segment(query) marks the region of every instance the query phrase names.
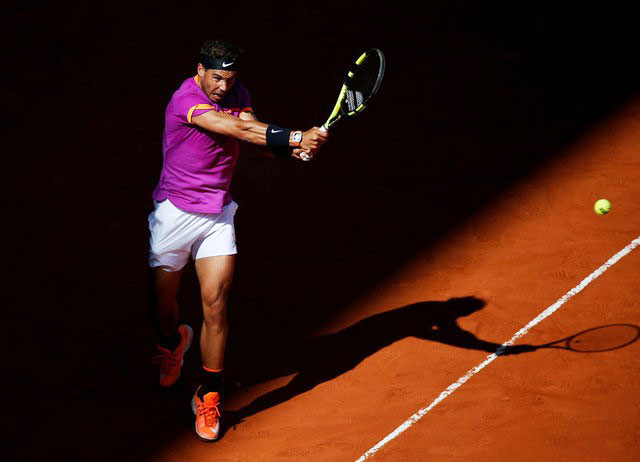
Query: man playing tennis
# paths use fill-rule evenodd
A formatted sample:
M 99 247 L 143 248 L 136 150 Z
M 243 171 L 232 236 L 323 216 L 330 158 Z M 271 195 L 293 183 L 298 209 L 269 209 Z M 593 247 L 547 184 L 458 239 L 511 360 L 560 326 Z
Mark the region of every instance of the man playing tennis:
M 234 45 L 218 40 L 206 42 L 202 47 L 196 76 L 186 79 L 172 97 L 166 109 L 163 137 L 163 165 L 159 181 L 153 193 L 155 209 L 149 216 L 150 242 L 149 265 L 151 269 L 151 310 L 157 337 L 158 356 L 154 359 L 160 364 L 160 386 L 170 387 L 178 380 L 185 352 L 189 349 L 193 336 L 192 327 L 179 323 L 180 313 L 176 298 L 182 270 L 189 260 L 193 257 L 200 286 L 204 321 L 201 329 L 200 346 L 203 365 L 198 387 L 192 400 L 197 436 L 206 441 L 216 441 L 220 434 L 221 399 L 224 351 L 228 330 L 226 313 L 228 292 L 232 281 L 236 249 L 233 219 L 238 205 L 231 198 L 229 188 L 241 141 L 269 147 L 277 155 L 311 161 L 327 138 L 327 132 L 315 127 L 303 132 L 258 122 L 253 112 L 247 89 L 236 79 L 240 52 Z

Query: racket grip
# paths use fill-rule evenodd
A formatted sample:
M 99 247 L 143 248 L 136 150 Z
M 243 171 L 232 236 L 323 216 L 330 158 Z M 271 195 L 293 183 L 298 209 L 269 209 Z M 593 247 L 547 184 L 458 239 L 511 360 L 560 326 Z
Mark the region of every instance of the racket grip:
M 319 130 L 325 132 L 329 131 L 328 130 L 325 126 L 324 123 L 320 128 Z

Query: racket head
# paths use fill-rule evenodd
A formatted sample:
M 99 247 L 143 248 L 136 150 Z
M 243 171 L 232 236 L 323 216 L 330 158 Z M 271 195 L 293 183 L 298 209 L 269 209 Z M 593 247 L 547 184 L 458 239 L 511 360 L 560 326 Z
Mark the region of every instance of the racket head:
M 385 71 L 385 58 L 383 52 L 379 49 L 373 48 L 361 54 L 348 71 L 342 86 L 335 106 L 331 114 L 323 126 L 326 130 L 333 125 L 343 116 L 351 117 L 356 115 L 366 108 L 369 101 L 375 96 L 379 89 L 383 80 Z
M 640 336 L 640 327 L 630 324 L 613 324 L 605 326 L 589 329 L 579 333 L 569 338 L 567 342 L 567 346 L 570 350 L 578 352 L 601 352 L 610 351 L 622 348 L 635 342 Z
M 588 329 L 573 335 L 565 339 L 554 342 L 543 346 L 554 348 L 562 348 L 581 353 L 596 353 L 616 350 L 627 346 L 637 341 L 640 337 L 640 327 L 632 324 L 611 324 L 609 325 L 601 326 Z

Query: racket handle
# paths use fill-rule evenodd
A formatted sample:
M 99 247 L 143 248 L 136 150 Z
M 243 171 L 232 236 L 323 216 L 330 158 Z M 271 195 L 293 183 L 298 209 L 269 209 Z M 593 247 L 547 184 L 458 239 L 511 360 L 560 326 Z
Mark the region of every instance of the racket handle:
M 319 130 L 325 132 L 329 131 L 328 130 L 325 126 L 324 123 L 320 128 Z

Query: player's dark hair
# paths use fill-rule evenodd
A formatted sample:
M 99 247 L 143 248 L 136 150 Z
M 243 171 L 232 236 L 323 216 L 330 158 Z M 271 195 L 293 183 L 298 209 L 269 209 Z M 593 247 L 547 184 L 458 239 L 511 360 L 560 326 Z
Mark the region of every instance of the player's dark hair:
M 201 56 L 218 59 L 221 59 L 235 62 L 242 52 L 243 50 L 237 45 L 221 40 L 207 40 L 202 46 L 200 50 Z

